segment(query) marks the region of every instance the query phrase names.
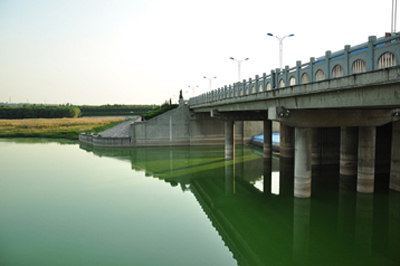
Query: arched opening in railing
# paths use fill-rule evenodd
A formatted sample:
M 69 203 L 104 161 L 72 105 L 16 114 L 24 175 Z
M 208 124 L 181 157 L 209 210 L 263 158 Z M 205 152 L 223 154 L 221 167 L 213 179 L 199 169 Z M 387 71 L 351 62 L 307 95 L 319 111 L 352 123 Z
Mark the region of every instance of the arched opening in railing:
M 292 86 L 296 85 L 296 81 L 295 77 L 291 77 L 289 80 L 289 85 Z
M 283 79 L 281 79 L 279 83 L 279 88 L 281 88 L 285 87 L 285 83 Z
M 320 69 L 315 73 L 315 79 L 316 81 L 320 81 L 325 79 L 325 75 L 323 71 Z
M 243 94 L 243 89 L 240 89 L 239 92 L 239 96 L 242 96 Z
M 380 68 L 384 68 L 391 67 L 396 65 L 396 60 L 395 55 L 389 52 L 385 52 L 385 53 L 381 55 L 378 61 L 378 67 Z
M 366 72 L 366 66 L 365 61 L 361 60 L 362 59 L 358 59 L 354 61 L 352 67 L 352 74 L 354 74 Z
M 306 73 L 304 73 L 301 78 L 302 84 L 306 84 L 310 82 L 310 79 L 308 74 Z
M 333 68 L 332 73 L 332 77 L 335 78 L 341 77 L 344 76 L 344 72 L 341 66 L 339 65 L 337 65 Z
M 247 86 L 245 90 L 245 95 L 248 95 L 249 93 L 249 88 Z
M 251 92 L 252 94 L 256 93 L 255 86 L 252 86 L 251 88 Z
M 269 81 L 266 86 L 266 90 L 268 91 L 271 90 L 271 85 Z
M 258 92 L 262 92 L 263 91 L 262 84 L 261 85 L 260 83 Z

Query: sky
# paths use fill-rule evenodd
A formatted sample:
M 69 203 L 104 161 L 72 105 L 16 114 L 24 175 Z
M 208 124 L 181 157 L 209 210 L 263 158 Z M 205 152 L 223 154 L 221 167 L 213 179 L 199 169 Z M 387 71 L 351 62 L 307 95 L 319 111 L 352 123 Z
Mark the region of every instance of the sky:
M 354 46 L 368 41 L 368 36 L 382 37 L 391 30 L 392 1 L 339 0 L 333 1 L 309 0 L 288 0 L 284 1 L 258 0 L 167 0 L 0 0 L 0 102 L 50 104 L 100 105 L 105 104 L 161 104 L 170 99 L 176 103 L 181 88 L 185 98 L 191 97 L 199 94 L 209 91 L 210 83 L 205 77 L 212 78 L 211 86 L 213 90 L 238 81 L 238 64 L 229 58 L 250 59 L 241 63 L 241 79 L 254 78 L 279 67 L 279 44 L 277 39 L 266 35 L 270 33 L 280 37 L 295 34 L 283 40 L 283 64 L 295 67 L 297 59 L 307 63 L 310 58 L 324 56 L 326 50 L 338 51 L 349 45 Z

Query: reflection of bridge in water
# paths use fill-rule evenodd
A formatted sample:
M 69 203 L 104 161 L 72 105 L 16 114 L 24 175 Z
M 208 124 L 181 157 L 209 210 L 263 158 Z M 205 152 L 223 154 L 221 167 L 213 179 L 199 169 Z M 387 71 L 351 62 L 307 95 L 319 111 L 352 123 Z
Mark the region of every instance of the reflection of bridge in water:
M 353 191 L 336 188 L 332 190 L 332 183 L 338 183 L 338 176 L 328 169 L 316 169 L 313 173 L 313 186 L 317 186 L 313 198 L 307 199 L 293 198 L 293 177 L 294 163 L 276 159 L 268 160 L 262 159 L 262 150 L 242 146 L 237 149 L 236 160 L 224 160 L 224 147 L 216 148 L 205 147 L 123 148 L 102 148 L 82 145 L 81 148 L 100 156 L 110 157 L 130 162 L 133 170 L 146 172 L 146 176 L 152 176 L 163 180 L 173 186 L 181 186 L 183 191 L 192 192 L 210 221 L 232 253 L 239 265 L 393 265 L 400 262 L 399 250 L 400 246 L 400 194 L 391 192 L 388 197 L 380 193 L 372 194 L 357 193 Z M 271 193 L 271 172 L 279 173 L 279 193 Z M 263 180 L 263 189 L 258 189 L 253 184 Z

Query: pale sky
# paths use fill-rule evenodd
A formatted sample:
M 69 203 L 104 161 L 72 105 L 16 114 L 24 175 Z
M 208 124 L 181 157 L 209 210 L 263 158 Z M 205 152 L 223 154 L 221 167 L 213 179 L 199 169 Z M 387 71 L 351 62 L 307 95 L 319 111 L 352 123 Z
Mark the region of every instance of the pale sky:
M 278 39 L 265 35 L 270 32 L 278 36 L 296 34 L 284 40 L 283 65 L 295 66 L 297 59 L 307 63 L 310 57 L 324 56 L 326 50 L 337 51 L 348 45 L 354 46 L 366 42 L 371 34 L 380 37 L 391 30 L 391 15 L 392 1 L 339 0 L 335 1 L 307 0 L 265 1 L 255 0 L 204 0 L 198 1 L 182 0 L 0 0 L 0 102 L 20 102 L 58 104 L 72 103 L 77 105 L 124 104 L 161 104 L 172 97 L 175 102 L 181 88 L 187 96 L 192 96 L 192 90 L 187 86 L 199 86 L 195 91 L 195 95 L 209 91 L 209 81 L 202 76 L 218 77 L 212 81 L 212 89 L 235 83 L 238 78 L 238 64 L 229 57 L 240 59 L 250 58 L 241 65 L 241 79 L 253 78 L 279 67 L 279 48 Z

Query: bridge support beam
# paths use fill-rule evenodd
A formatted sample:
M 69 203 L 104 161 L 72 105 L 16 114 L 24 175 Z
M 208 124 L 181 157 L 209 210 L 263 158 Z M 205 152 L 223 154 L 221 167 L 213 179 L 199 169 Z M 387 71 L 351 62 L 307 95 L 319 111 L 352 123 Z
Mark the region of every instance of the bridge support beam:
M 263 153 L 263 157 L 266 158 L 271 158 L 272 156 L 272 121 L 270 120 L 264 120 L 264 134 Z
M 294 128 L 290 126 L 285 125 L 281 123 L 280 126 L 280 156 L 286 158 L 293 158 L 294 156 Z
M 358 155 L 357 183 L 357 191 L 364 193 L 374 193 L 375 165 L 376 141 L 376 126 L 367 126 L 365 127 L 359 127 Z
M 312 159 L 312 128 L 307 128 L 295 127 L 295 146 L 294 177 L 294 196 L 297 198 L 311 198 L 311 189 Z
M 358 127 L 341 127 L 340 148 L 340 188 L 345 189 L 353 189 L 354 191 L 356 185 L 357 169 L 358 133 Z
M 235 156 L 235 122 L 233 121 L 226 121 L 225 124 L 225 159 L 233 159 Z
M 400 121 L 399 121 L 392 123 L 392 138 L 391 157 L 390 178 L 390 188 L 397 191 L 400 191 Z

